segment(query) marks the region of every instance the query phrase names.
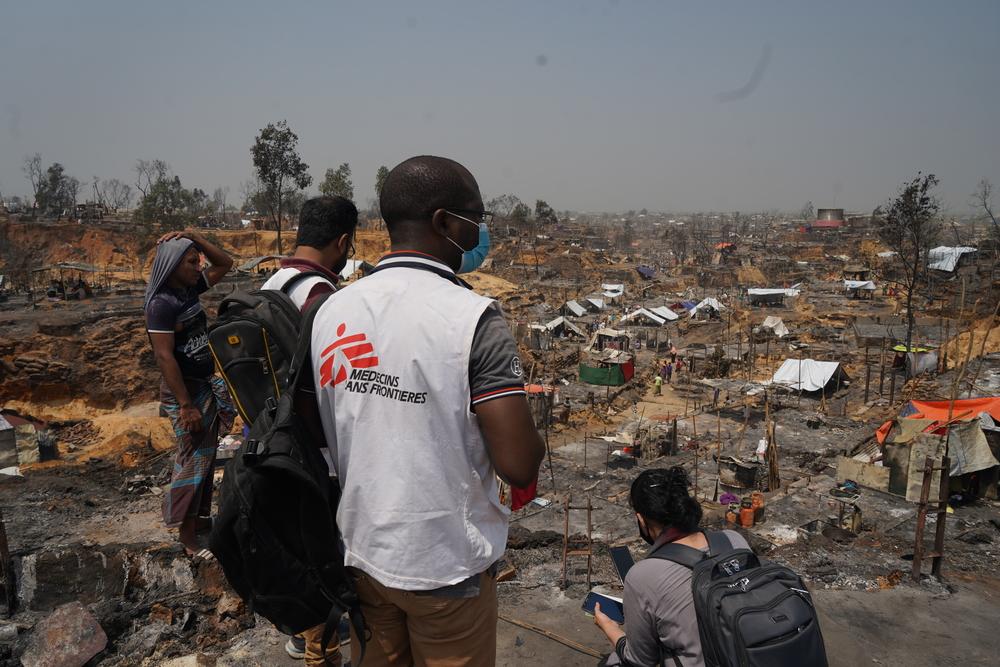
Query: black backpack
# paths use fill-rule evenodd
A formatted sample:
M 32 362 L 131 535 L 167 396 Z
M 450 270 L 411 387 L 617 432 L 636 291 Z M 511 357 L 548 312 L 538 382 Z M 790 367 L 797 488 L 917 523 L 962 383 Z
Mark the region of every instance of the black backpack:
M 208 329 L 208 344 L 214 359 L 243 422 L 250 426 L 267 406 L 274 407 L 284 390 L 302 319 L 299 309 L 288 296 L 289 291 L 300 281 L 312 276 L 325 277 L 319 271 L 303 271 L 293 276 L 278 290 L 238 291 L 224 298 L 219 307 L 217 321 Z
M 663 545 L 647 557 L 671 561 L 692 569 L 692 588 L 705 667 L 772 667 L 795 666 L 824 667 L 828 664 L 818 619 L 810 594 L 801 578 L 786 566 L 763 562 L 749 549 L 734 549 L 726 536 L 720 532 L 705 532 L 710 547 L 708 553 L 673 542 Z M 680 659 L 664 647 L 664 654 L 680 667 Z
M 299 370 L 308 365 L 312 321 L 327 295 L 322 296 L 303 314 L 302 329 L 288 367 L 288 386 L 274 407 L 262 410 L 237 454 L 228 462 L 219 495 L 219 512 L 210 534 L 210 549 L 221 565 L 228 582 L 253 612 L 262 615 L 284 633 L 295 634 L 325 623 L 322 643 L 324 652 L 344 613 L 348 613 L 360 644 L 359 662 L 364 653 L 365 631 L 358 598 L 344 564 L 336 518 L 340 492 L 338 484 L 328 476 L 328 468 L 306 423 L 294 410 L 294 396 L 301 377 L 310 375 Z

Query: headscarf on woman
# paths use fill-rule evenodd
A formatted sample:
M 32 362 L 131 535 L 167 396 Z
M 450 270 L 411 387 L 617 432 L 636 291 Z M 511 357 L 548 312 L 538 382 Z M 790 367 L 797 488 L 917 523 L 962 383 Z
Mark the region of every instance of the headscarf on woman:
M 143 310 L 147 308 L 150 301 L 162 288 L 169 277 L 177 267 L 184 255 L 195 243 L 189 238 L 175 238 L 157 245 L 157 251 L 152 265 L 150 277 L 147 285 L 144 299 Z

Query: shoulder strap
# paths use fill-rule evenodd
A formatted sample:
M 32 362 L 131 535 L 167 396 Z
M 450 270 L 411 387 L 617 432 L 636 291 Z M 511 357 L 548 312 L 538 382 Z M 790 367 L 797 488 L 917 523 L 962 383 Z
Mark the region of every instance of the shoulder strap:
M 331 293 L 326 293 L 317 297 L 309 307 L 302 315 L 300 326 L 299 335 L 294 354 L 290 363 L 288 372 L 286 393 L 294 393 L 299 383 L 299 370 L 307 364 L 310 352 L 313 323 L 318 312 Z
M 309 270 L 305 271 L 301 271 L 292 276 L 284 283 L 280 289 L 281 292 L 288 294 L 293 287 L 298 283 L 303 280 L 310 277 L 318 277 L 322 278 L 328 282 L 331 282 L 327 276 L 319 271 L 315 270 Z
M 707 556 L 704 552 L 687 546 L 674 543 L 668 543 L 661 546 L 646 557 L 653 558 L 675 562 L 685 567 L 692 569 Z
M 726 552 L 733 551 L 734 547 L 728 537 L 722 531 L 706 531 L 705 535 L 709 545 L 709 556 L 716 556 Z

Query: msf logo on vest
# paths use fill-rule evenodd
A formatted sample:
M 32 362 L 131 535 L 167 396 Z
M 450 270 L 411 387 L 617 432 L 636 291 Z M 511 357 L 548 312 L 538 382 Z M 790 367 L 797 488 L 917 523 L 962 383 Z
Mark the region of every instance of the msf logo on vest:
M 367 341 L 367 336 L 363 333 L 345 336 L 346 325 L 342 322 L 336 329 L 337 339 L 321 352 L 322 362 L 320 368 L 320 386 L 337 385 L 348 379 L 348 364 L 353 369 L 364 369 L 378 366 L 379 358 L 374 353 L 374 346 Z

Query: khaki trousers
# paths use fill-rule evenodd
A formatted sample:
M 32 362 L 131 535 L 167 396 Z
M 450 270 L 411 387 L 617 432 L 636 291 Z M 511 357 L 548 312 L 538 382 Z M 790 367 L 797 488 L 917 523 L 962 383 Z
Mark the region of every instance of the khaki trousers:
M 328 646 L 325 662 L 322 651 L 322 640 L 324 623 L 302 632 L 301 636 L 306 640 L 304 662 L 305 667 L 342 667 L 342 657 L 339 647 L 339 637 L 336 630 Z M 335 619 L 335 623 L 339 623 L 339 619 Z
M 497 612 L 496 579 L 485 571 L 480 576 L 480 592 L 476 598 L 447 598 L 388 588 L 362 572 L 352 568 L 364 618 L 372 636 L 367 642 L 363 667 L 399 666 L 438 667 L 487 667 L 495 665 Z M 352 664 L 361 655 L 352 627 Z

